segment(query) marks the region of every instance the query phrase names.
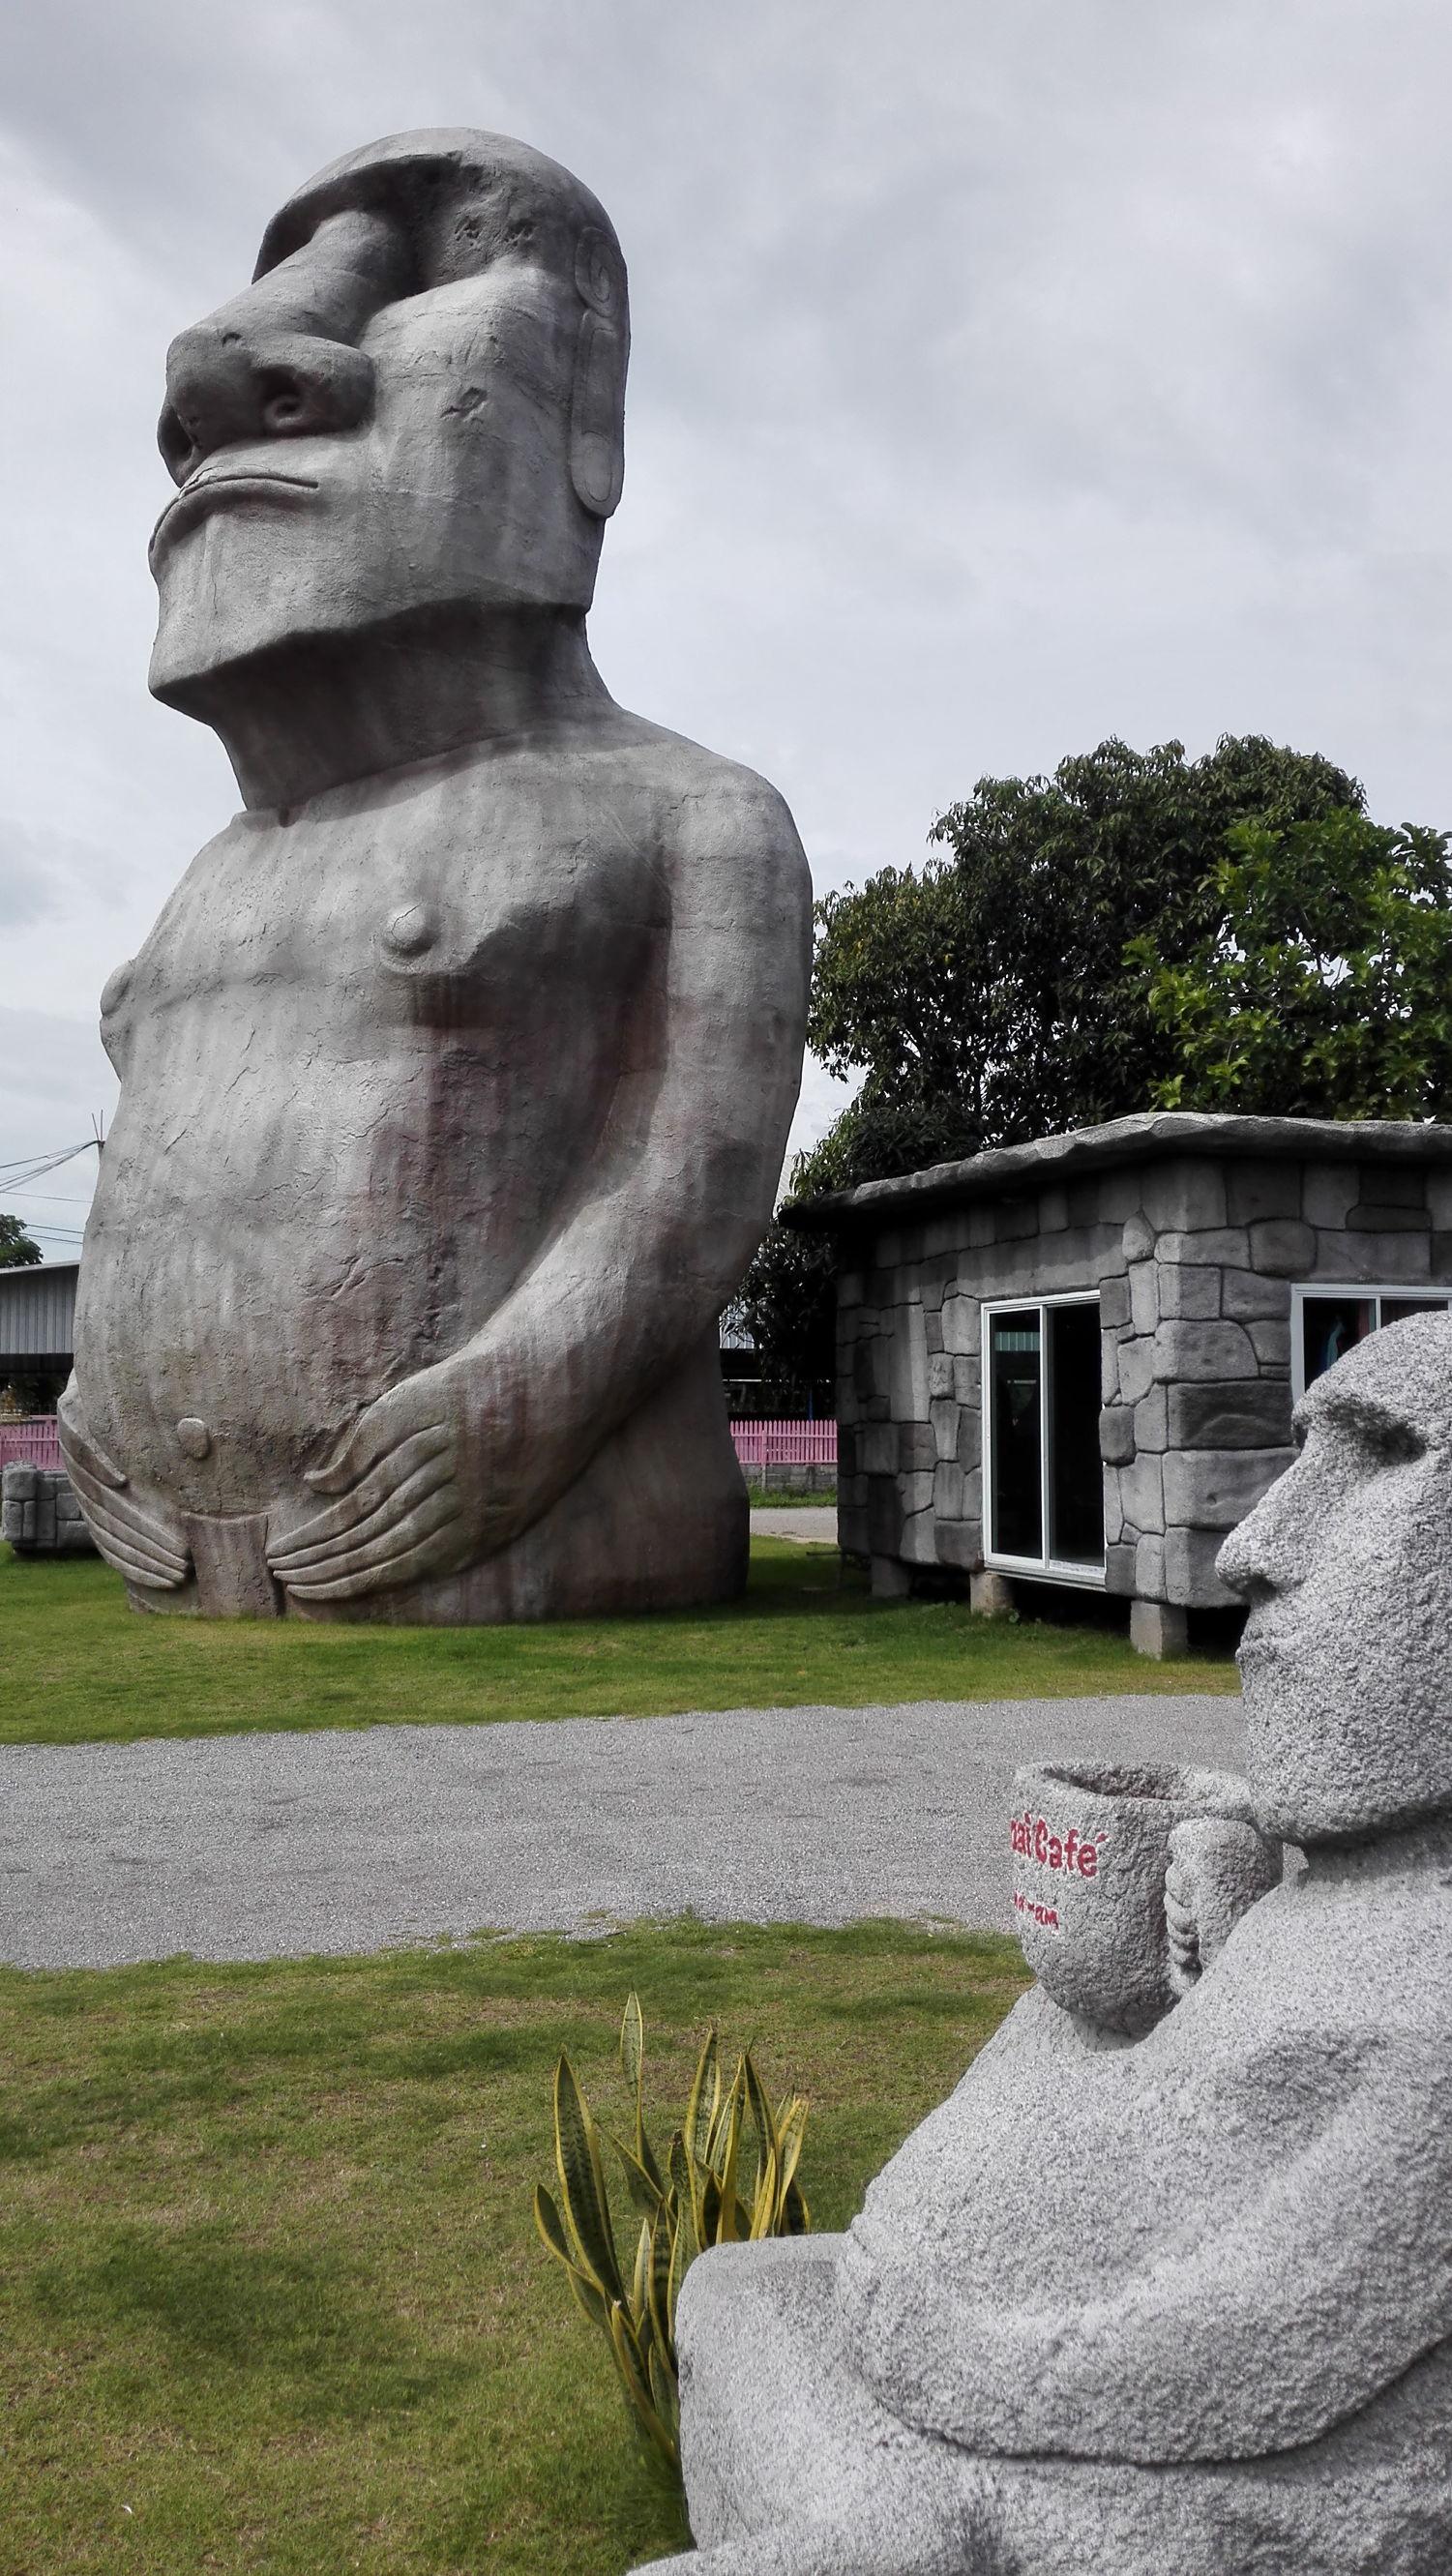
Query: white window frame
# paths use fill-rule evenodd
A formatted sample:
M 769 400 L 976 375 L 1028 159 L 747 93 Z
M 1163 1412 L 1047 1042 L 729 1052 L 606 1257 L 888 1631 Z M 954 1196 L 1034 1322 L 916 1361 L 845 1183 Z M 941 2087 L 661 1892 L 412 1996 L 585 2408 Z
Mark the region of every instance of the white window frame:
M 1315 1280 L 1291 1284 L 1291 1333 L 1290 1378 L 1293 1405 L 1300 1403 L 1306 1392 L 1303 1307 L 1306 1299 L 1376 1300 L 1379 1306 L 1381 1299 L 1440 1301 L 1452 1312 L 1452 1285 L 1438 1282 L 1361 1282 L 1344 1283 Z M 1382 1329 L 1379 1312 L 1376 1329 Z
M 1043 1314 L 1050 1308 L 1074 1305 L 1101 1306 L 1098 1289 L 1036 1295 L 1004 1296 L 981 1302 L 981 1391 L 983 1510 L 983 1564 L 1020 1577 L 1103 1590 L 1106 1578 L 1106 1562 L 1102 1559 L 1098 1567 L 1052 1559 L 1046 1555 L 1026 1559 L 997 1550 L 993 1544 L 993 1440 L 991 1352 L 991 1318 L 998 1314 L 1037 1311 L 1040 1317 L 1041 1394 L 1040 1423 L 1041 1526 L 1046 1542 L 1050 1518 L 1049 1397 L 1049 1337 Z

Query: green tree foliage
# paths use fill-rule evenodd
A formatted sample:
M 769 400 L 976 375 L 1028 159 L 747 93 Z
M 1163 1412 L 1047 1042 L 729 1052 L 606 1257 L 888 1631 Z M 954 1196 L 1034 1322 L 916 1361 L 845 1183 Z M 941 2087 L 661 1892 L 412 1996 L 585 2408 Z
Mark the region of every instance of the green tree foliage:
M 985 778 L 932 826 L 935 855 L 918 871 L 890 868 L 818 903 L 810 1043 L 831 1072 L 862 1080 L 857 1096 L 819 1145 L 792 1167 L 789 1201 L 1153 1106 L 1181 1071 L 1180 1038 L 1165 986 L 1152 1009 L 1151 988 L 1159 971 L 1188 968 L 1218 935 L 1223 909 L 1215 875 L 1233 826 L 1251 821 L 1279 834 L 1364 814 L 1361 786 L 1332 762 L 1250 737 L 1224 737 L 1209 756 L 1190 762 L 1174 741 L 1140 754 L 1115 739 L 1061 763 L 1051 778 Z M 830 1241 L 776 1223 L 762 1242 L 735 1309 L 773 1373 L 806 1382 L 831 1373 L 834 1253 Z
M 1447 835 L 1424 829 L 1380 827 L 1350 810 L 1310 824 L 1237 824 L 1209 879 L 1215 917 L 1185 958 L 1168 964 L 1147 936 L 1130 942 L 1128 963 L 1145 978 L 1149 1010 L 1177 1064 L 1153 1086 L 1154 1105 L 1330 1118 L 1432 1118 L 1452 1113 L 1452 862 Z
M 1115 739 L 1059 765 L 1052 778 L 980 779 L 970 798 L 941 814 L 929 835 L 940 855 L 918 872 L 891 869 L 819 903 L 809 1042 L 831 1072 L 862 1075 L 852 1141 L 878 1175 L 910 1111 L 944 1139 L 948 1154 L 1019 1141 L 1143 1109 L 1178 1068 L 1172 1031 L 1149 1008 L 1146 969 L 1125 955 L 1131 943 L 1147 939 L 1159 964 L 1178 965 L 1195 955 L 1217 919 L 1213 880 L 1231 826 L 1249 819 L 1279 831 L 1364 807 L 1359 784 L 1329 761 L 1279 748 L 1261 737 L 1223 738 L 1212 754 L 1191 763 L 1173 741 L 1141 755 Z
M 40 1247 L 27 1232 L 21 1219 L 13 1214 L 0 1212 L 0 1268 L 38 1265 L 43 1257 Z

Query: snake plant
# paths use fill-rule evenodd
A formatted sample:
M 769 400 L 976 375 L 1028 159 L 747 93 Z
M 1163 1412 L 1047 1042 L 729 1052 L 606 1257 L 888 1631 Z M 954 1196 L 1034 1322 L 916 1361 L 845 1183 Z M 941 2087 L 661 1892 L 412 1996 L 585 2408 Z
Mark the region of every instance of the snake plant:
M 672 2466 L 678 2466 L 678 2384 L 674 2318 L 680 2279 L 697 2253 L 714 2244 L 804 2233 L 810 2214 L 796 2177 L 808 2105 L 794 2094 L 772 2111 L 748 2050 L 741 2052 L 730 2084 L 724 2084 L 717 2028 L 711 2025 L 702 2048 L 681 2125 L 659 2158 L 646 2132 L 643 2095 L 644 2023 L 638 1995 L 630 1993 L 619 2036 L 622 2066 L 633 2098 L 633 2127 L 627 2140 L 597 2125 L 566 2054 L 558 2060 L 554 2085 L 555 2162 L 560 2198 L 540 2185 L 534 2199 L 536 2224 L 546 2249 L 563 2266 L 576 2302 L 607 2339 L 627 2397 L 646 2434 Z M 618 2240 L 606 2185 L 603 2141 L 618 2161 L 633 2214 L 625 2239 Z

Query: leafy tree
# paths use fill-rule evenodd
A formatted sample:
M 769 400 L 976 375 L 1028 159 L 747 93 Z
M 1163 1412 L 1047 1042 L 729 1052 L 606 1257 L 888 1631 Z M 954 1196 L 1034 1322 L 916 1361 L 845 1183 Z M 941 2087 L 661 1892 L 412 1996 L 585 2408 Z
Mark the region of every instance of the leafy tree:
M 1223 737 L 1212 754 L 1191 763 L 1174 741 L 1140 755 L 1116 739 L 1061 763 L 1051 778 L 985 778 L 931 827 L 937 855 L 918 871 L 890 868 L 818 903 L 810 1043 L 833 1073 L 862 1076 L 859 1094 L 818 1146 L 792 1167 L 790 1201 L 1155 1105 L 1182 1071 L 1179 1027 L 1167 984 L 1150 1007 L 1156 974 L 1204 959 L 1224 914 L 1215 874 L 1232 828 L 1249 820 L 1276 834 L 1364 814 L 1360 784 L 1330 761 L 1250 737 Z M 831 1367 L 833 1253 L 829 1241 L 775 1223 L 758 1251 L 736 1307 L 769 1367 L 800 1379 Z M 1198 1105 L 1223 1105 L 1199 1090 Z
M 15 1215 L 0 1212 L 0 1268 L 37 1265 L 43 1258 L 40 1247 L 26 1231 L 22 1220 Z
M 1452 1114 L 1452 864 L 1448 836 L 1427 829 L 1379 827 L 1354 811 L 1313 823 L 1237 825 L 1209 878 L 1215 918 L 1181 962 L 1163 962 L 1146 936 L 1129 943 L 1128 962 L 1144 976 L 1151 1017 L 1168 1040 L 1177 1068 L 1154 1084 L 1154 1105 L 1332 1118 L 1434 1118 Z
M 980 779 L 970 798 L 940 815 L 929 837 L 942 852 L 917 873 L 891 868 L 819 903 L 810 1042 L 831 1072 L 864 1076 L 853 1114 L 853 1148 L 878 1166 L 912 1110 L 944 1137 L 948 1154 L 1017 1141 L 1143 1109 L 1178 1068 L 1172 1031 L 1149 1010 L 1147 970 L 1128 945 L 1147 939 L 1157 961 L 1174 966 L 1196 954 L 1218 918 L 1211 882 L 1232 825 L 1251 819 L 1278 831 L 1364 808 L 1359 783 L 1329 761 L 1249 737 L 1223 737 L 1214 752 L 1192 763 L 1173 741 L 1140 755 L 1115 739 L 1059 765 L 1052 778 Z

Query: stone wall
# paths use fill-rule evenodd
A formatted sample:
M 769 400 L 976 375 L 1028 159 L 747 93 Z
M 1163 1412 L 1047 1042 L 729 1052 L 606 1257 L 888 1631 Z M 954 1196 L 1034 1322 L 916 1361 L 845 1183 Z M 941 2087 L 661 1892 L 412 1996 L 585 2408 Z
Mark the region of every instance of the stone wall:
M 0 1477 L 0 1538 L 25 1556 L 56 1556 L 96 1553 L 70 1481 L 63 1471 L 46 1470 L 23 1464 L 7 1466 Z
M 1206 1608 L 1230 1601 L 1212 1572 L 1222 1538 L 1289 1461 L 1291 1283 L 1452 1285 L 1452 1170 L 1389 1162 L 1169 1156 L 966 1203 L 916 1222 L 865 1231 L 846 1247 L 839 1283 L 839 1528 L 843 1549 L 909 1567 L 969 1574 L 983 1563 L 981 1316 L 984 1300 L 1098 1290 L 1101 1302 L 1107 1589 L 1143 1600 Z

